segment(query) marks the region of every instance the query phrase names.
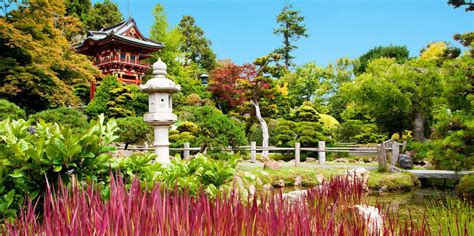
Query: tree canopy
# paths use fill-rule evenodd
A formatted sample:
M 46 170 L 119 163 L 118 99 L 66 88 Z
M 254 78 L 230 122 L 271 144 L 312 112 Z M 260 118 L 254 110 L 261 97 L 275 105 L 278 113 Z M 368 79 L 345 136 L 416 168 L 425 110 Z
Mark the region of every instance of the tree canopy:
M 8 15 L 0 18 L 0 77 L 4 78 L 0 82 L 0 97 L 6 98 L 30 112 L 63 106 L 78 106 L 80 102 L 73 92 L 73 85 L 91 80 L 98 74 L 98 70 L 94 67 L 87 57 L 74 52 L 65 36 L 81 30 L 77 24 L 74 17 L 66 16 L 65 7 L 61 0 L 45 1 L 30 0 L 26 6 L 10 11 Z
M 359 57 L 359 63 L 354 72 L 358 75 L 364 73 L 370 61 L 383 57 L 388 58 L 395 58 L 398 63 L 402 63 L 409 58 L 409 52 L 406 46 L 381 46 L 373 48 L 366 53 Z
M 191 61 L 197 64 L 208 71 L 210 71 L 215 68 L 216 64 L 216 56 L 210 47 L 212 42 L 206 38 L 202 29 L 195 23 L 195 19 L 191 16 L 183 16 L 181 20 L 178 25 L 178 28 L 184 38 L 184 42 L 181 46 L 181 50 L 185 55 L 185 64 L 187 65 Z

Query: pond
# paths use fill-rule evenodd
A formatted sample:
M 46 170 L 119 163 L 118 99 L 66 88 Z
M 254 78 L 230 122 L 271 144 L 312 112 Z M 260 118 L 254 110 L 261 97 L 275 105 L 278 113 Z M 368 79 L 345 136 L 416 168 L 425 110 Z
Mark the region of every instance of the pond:
M 402 219 L 411 215 L 413 217 L 422 217 L 427 207 L 433 207 L 434 204 L 446 203 L 447 199 L 453 198 L 457 198 L 454 189 L 446 188 L 439 189 L 435 188 L 419 188 L 409 192 L 397 192 L 371 193 L 366 200 L 370 206 L 379 204 L 385 207 L 390 207 L 390 211 L 394 214 L 399 214 Z

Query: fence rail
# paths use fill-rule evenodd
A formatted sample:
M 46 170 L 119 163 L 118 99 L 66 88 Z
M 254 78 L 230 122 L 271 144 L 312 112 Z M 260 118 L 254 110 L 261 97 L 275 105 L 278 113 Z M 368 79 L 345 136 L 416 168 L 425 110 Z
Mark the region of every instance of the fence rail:
M 318 152 L 318 160 L 320 164 L 325 164 L 326 158 L 326 153 L 352 153 L 373 154 L 377 154 L 379 166 L 379 168 L 388 170 L 390 165 L 395 165 L 398 161 L 398 156 L 400 152 L 400 146 L 403 145 L 393 141 L 387 141 L 374 147 L 356 147 L 352 145 L 351 146 L 335 147 L 326 147 L 325 141 L 318 141 L 318 147 L 301 147 L 300 143 L 296 143 L 294 147 L 267 147 L 257 146 L 255 142 L 251 142 L 251 146 L 241 146 L 233 148 L 232 147 L 222 148 L 211 148 L 211 150 L 231 151 L 242 150 L 246 150 L 250 151 L 250 162 L 256 162 L 257 152 L 268 151 L 290 151 L 294 152 L 295 160 L 295 165 L 299 166 L 300 162 L 301 151 L 305 151 Z M 190 147 L 190 143 L 185 143 L 183 148 L 170 148 L 171 151 L 175 151 L 182 152 L 183 156 L 183 159 L 190 159 L 190 151 L 200 151 L 201 147 Z M 153 148 L 138 148 L 128 148 L 128 150 L 135 151 L 150 151 L 155 149 Z M 387 163 L 387 159 L 390 159 L 390 163 Z M 122 149 L 124 147 L 118 147 Z

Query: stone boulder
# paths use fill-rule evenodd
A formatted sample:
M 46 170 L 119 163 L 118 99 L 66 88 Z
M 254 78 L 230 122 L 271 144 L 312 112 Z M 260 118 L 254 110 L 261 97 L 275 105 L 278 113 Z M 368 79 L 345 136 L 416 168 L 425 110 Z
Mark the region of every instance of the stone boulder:
M 363 190 L 365 191 L 369 191 L 368 184 L 369 173 L 367 169 L 360 167 L 355 169 L 349 170 L 347 172 L 347 178 L 349 182 L 357 181 L 361 181 Z
M 412 169 L 413 167 L 413 162 L 410 156 L 405 154 L 400 154 L 399 157 L 399 163 L 401 168 L 406 169 Z
M 364 205 L 355 205 L 354 207 L 361 218 L 367 225 L 367 229 L 370 235 L 379 235 L 382 233 L 383 227 L 383 218 L 381 213 L 378 208 L 372 206 Z
M 266 160 L 264 163 L 264 169 L 270 169 L 272 170 L 279 169 L 281 166 L 279 162 L 272 160 Z
M 325 178 L 323 174 L 322 176 L 321 172 L 320 175 L 319 173 L 316 177 L 317 182 L 318 180 L 318 184 L 323 184 L 321 183 L 325 182 Z
M 315 162 L 318 160 L 316 158 L 308 157 L 306 158 L 306 162 Z
M 334 160 L 335 162 L 342 163 L 349 163 L 349 161 L 345 158 L 338 158 Z
M 296 175 L 295 180 L 294 186 L 301 186 L 302 184 L 302 177 L 301 176 L 297 176 Z
M 303 199 L 307 194 L 307 190 L 296 190 L 287 193 L 283 193 L 282 196 L 283 200 L 286 200 L 290 202 L 290 203 L 294 203 Z
M 273 182 L 272 186 L 273 185 L 275 187 L 285 187 L 285 181 L 282 179 L 278 179 L 277 181 Z

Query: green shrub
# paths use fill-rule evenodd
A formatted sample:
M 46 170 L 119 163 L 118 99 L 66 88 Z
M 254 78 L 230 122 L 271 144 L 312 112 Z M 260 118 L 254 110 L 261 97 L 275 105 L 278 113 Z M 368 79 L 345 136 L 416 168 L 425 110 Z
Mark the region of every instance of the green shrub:
M 435 130 L 432 135 L 433 141 L 432 150 L 427 154 L 430 156 L 432 164 L 438 169 L 463 170 L 471 170 L 474 166 L 474 159 L 473 155 L 474 151 L 474 121 L 471 115 L 464 113 L 454 113 L 452 116 L 445 120 L 441 121 L 436 125 Z
M 79 97 L 82 103 L 86 105 L 90 102 L 90 85 L 88 84 L 78 84 L 74 86 L 73 91 L 75 95 L 75 96 Z
M 245 132 L 242 124 L 237 121 L 230 118 L 215 108 L 208 106 L 203 106 L 201 107 L 195 107 L 192 111 L 192 117 L 191 121 L 199 125 L 200 131 L 197 136 L 197 142 L 205 147 L 217 148 L 222 148 L 230 146 L 235 147 L 246 143 Z
M 335 130 L 335 137 L 338 142 L 355 142 L 363 144 L 370 143 L 380 143 L 386 140 L 388 136 L 384 133 L 379 131 L 379 130 L 375 124 L 367 124 L 362 121 L 358 120 L 350 120 L 343 123 L 337 128 Z
M 466 175 L 461 179 L 459 183 L 456 187 L 456 191 L 458 195 L 464 197 L 474 199 L 474 174 L 469 174 L 471 175 Z
M 0 99 L 0 120 L 4 120 L 8 118 L 13 119 L 24 119 L 25 117 L 25 111 L 15 104 L 4 99 Z
M 416 162 L 421 162 L 425 160 L 428 160 L 428 154 L 432 147 L 432 146 L 429 142 L 423 143 L 412 141 L 411 141 L 407 143 L 407 150 L 410 151 L 410 157 L 411 155 L 413 161 Z
M 279 147 L 292 147 L 297 141 L 297 135 L 295 132 L 296 122 L 279 119 L 277 124 L 270 131 L 270 136 L 269 140 L 270 144 Z
M 180 123 L 177 128 L 178 131 L 181 132 L 188 132 L 193 134 L 197 134 L 199 131 L 199 127 L 196 123 L 188 121 L 187 121 Z
M 122 118 L 119 118 L 116 120 L 118 128 L 117 134 L 119 137 L 117 141 L 125 143 L 125 149 L 127 149 L 129 144 L 140 144 L 147 140 L 147 136 L 152 134 L 152 127 L 148 123 L 144 121 L 143 117 L 126 117 Z
M 309 103 L 306 103 L 295 109 L 291 115 L 291 119 L 295 121 L 301 121 L 316 122 L 320 120 L 320 116 L 318 112 L 311 106 L 313 104 Z
M 181 148 L 183 147 L 185 143 L 190 143 L 190 147 L 195 147 L 200 145 L 197 141 L 197 137 L 192 134 L 193 133 L 187 132 L 184 132 L 180 133 L 172 134 L 169 136 L 170 146 L 170 147 L 177 148 Z
M 135 178 L 141 179 L 142 184 L 146 184 L 151 188 L 158 182 L 164 187 L 173 190 L 176 188 L 180 191 L 186 191 L 195 196 L 199 191 L 203 190 L 211 196 L 215 196 L 223 186 L 232 184 L 232 180 L 234 175 L 237 163 L 239 159 L 233 158 L 226 161 L 217 160 L 207 157 L 202 154 L 197 154 L 192 160 L 188 161 L 175 158 L 171 160 L 171 165 L 165 167 L 158 163 L 151 161 L 157 157 L 152 153 L 142 153 L 140 154 L 134 154 L 127 158 L 119 158 L 114 160 L 112 166 L 118 169 L 120 173 L 126 177 L 125 179 L 129 181 Z
M 47 123 L 56 123 L 61 125 L 70 127 L 74 132 L 80 132 L 88 127 L 87 116 L 75 109 L 71 108 L 62 107 L 60 108 L 52 109 L 43 111 L 29 116 L 29 121 L 35 123 L 39 123 L 40 119 L 45 121 Z
M 88 105 L 85 110 L 87 115 L 92 118 L 98 116 L 98 115 L 106 112 L 107 104 L 109 102 L 110 98 L 110 91 L 120 86 L 121 85 L 116 76 L 110 76 L 112 75 L 108 76 L 105 76 L 100 83 L 96 90 L 96 92 L 94 98 Z
M 70 127 L 42 121 L 36 124 L 34 133 L 30 133 L 28 122 L 22 119 L 13 121 L 5 120 L 0 122 L 0 214 L 8 218 L 14 216 L 19 205 L 23 203 L 24 197 L 27 196 L 33 200 L 46 189 L 47 180 L 50 184 L 58 183 L 56 178 L 60 177 L 67 182 L 69 176 L 74 175 L 77 180 L 81 181 L 86 180 L 101 181 L 108 177 L 109 169 L 109 151 L 116 150 L 109 146 L 117 137 L 113 134 L 116 129 L 116 124 L 114 120 L 109 120 L 106 124 L 102 114 L 97 121 L 92 121 L 89 128 L 77 133 L 73 133 Z

